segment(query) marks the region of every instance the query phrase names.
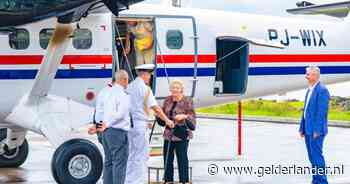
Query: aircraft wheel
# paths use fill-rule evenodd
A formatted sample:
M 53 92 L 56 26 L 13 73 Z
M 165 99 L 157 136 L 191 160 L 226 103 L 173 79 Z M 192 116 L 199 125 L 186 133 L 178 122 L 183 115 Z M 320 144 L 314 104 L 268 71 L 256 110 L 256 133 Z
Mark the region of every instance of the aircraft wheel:
M 26 160 L 28 156 L 29 148 L 29 146 L 27 140 L 25 139 L 22 145 L 14 149 L 9 150 L 7 146 L 5 144 L 4 148 L 3 153 L 0 154 L 0 168 L 17 167 L 21 166 Z M 6 133 L 7 129 L 0 129 L 0 142 L 6 138 Z
M 99 179 L 102 173 L 103 163 L 101 154 L 97 147 L 91 142 L 87 140 L 79 139 L 74 139 L 66 142 L 59 147 L 55 152 L 51 163 L 51 167 L 54 178 L 57 183 L 64 184 L 95 184 Z

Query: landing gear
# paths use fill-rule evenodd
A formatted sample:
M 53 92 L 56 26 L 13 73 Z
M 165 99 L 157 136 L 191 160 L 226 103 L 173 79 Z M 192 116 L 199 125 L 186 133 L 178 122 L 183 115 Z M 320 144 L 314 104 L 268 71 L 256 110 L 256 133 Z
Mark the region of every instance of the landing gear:
M 6 138 L 6 135 L 7 129 L 0 129 L 0 146 L 2 146 L 2 148 L 0 148 L 0 168 L 18 167 L 22 165 L 26 160 L 28 156 L 29 148 L 27 140 L 24 140 L 23 144 L 20 146 L 13 149 L 9 149 L 4 143 L 1 142 Z
M 73 139 L 62 144 L 55 152 L 51 163 L 51 167 L 54 178 L 58 184 L 95 184 L 99 179 L 102 173 L 103 164 L 101 154 L 96 146 L 91 142 L 87 140 L 79 139 Z

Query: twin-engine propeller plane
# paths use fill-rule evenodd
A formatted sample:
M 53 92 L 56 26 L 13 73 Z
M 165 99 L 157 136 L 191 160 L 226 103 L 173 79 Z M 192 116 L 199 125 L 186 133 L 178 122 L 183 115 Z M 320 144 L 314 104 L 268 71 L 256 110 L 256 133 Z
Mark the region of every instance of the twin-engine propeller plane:
M 193 97 L 197 106 L 216 104 L 229 101 L 286 92 L 306 87 L 304 78 L 305 68 L 310 65 L 317 65 L 321 68 L 323 83 L 330 84 L 350 80 L 350 61 L 349 48 L 350 38 L 346 37 L 350 24 L 347 18 L 343 21 L 327 21 L 287 18 L 199 9 L 168 7 L 138 3 L 140 0 L 0 0 L 0 84 L 1 88 L 0 109 L 0 167 L 18 167 L 26 160 L 28 152 L 28 144 L 25 138 L 28 130 L 43 135 L 57 148 L 52 159 L 52 170 L 55 180 L 59 183 L 89 184 L 96 183 L 102 172 L 102 157 L 96 146 L 87 140 L 74 138 L 74 131 L 92 120 L 94 99 L 98 91 L 105 86 L 116 70 L 127 69 L 131 74 L 135 65 L 134 50 L 128 56 L 124 55 L 128 21 L 147 22 L 152 26 L 154 62 L 157 67 L 153 79 L 152 86 L 157 98 L 161 100 L 168 95 L 168 82 L 176 77 L 182 79 L 186 86 L 186 95 Z M 340 18 L 346 17 L 349 11 L 350 1 L 346 2 L 320 5 L 304 2 L 298 3 L 297 8 L 288 11 L 295 14 L 322 14 Z M 107 8 L 114 14 L 106 13 Z

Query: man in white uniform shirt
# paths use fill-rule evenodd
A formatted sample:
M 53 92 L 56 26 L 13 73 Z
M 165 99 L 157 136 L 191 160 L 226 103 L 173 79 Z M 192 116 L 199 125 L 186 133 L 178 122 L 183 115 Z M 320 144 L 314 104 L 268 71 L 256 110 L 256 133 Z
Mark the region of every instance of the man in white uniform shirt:
M 147 128 L 149 123 L 148 118 L 149 113 L 149 109 L 152 109 L 158 117 L 160 117 L 170 127 L 174 127 L 173 121 L 169 120 L 164 113 L 160 107 L 159 107 L 151 89 L 148 85 L 150 84 L 151 74 L 154 69 L 154 64 L 145 64 L 136 67 L 135 69 L 137 70 L 138 76 L 128 87 L 127 91 L 131 98 L 131 107 L 132 127 L 129 133 L 129 157 L 127 167 L 126 181 L 124 182 L 127 184 L 141 184 L 145 183 L 144 179 L 145 179 L 147 167 L 147 162 L 149 157 L 148 146 L 148 142 L 146 136 Z
M 104 109 L 103 122 L 102 127 L 98 129 L 99 132 L 103 132 L 102 136 L 102 140 L 105 154 L 105 159 L 103 179 L 104 184 L 124 184 L 129 150 L 128 136 L 128 132 L 130 128 L 130 96 L 124 91 L 127 87 L 128 83 L 128 75 L 126 71 L 121 70 L 116 73 L 116 83 L 111 89 L 108 96 L 104 100 Z
M 113 86 L 116 81 L 114 80 L 116 79 L 112 79 L 112 82 L 110 83 L 98 93 L 96 100 L 96 105 L 94 115 L 94 125 L 89 128 L 89 134 L 92 134 L 90 135 L 97 133 L 98 140 L 102 145 L 102 136 L 100 132 L 97 132 L 97 123 L 101 123 L 103 122 L 104 110 L 104 103 L 108 97 Z

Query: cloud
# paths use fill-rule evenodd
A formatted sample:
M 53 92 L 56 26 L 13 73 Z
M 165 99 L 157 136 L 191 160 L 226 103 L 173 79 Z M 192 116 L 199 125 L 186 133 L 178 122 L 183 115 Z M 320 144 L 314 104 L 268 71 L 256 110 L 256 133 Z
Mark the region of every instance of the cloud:
M 205 3 L 201 0 L 193 0 L 193 7 L 202 8 L 208 8 L 229 11 L 243 12 L 260 14 L 279 15 L 284 15 L 286 11 L 284 11 L 288 8 L 295 7 L 296 0 L 289 0 L 281 4 L 281 0 L 223 0 L 209 1 L 205 1 Z
M 242 12 L 258 14 L 275 15 L 282 16 L 286 16 L 290 15 L 286 13 L 286 9 L 296 7 L 296 2 L 303 0 L 214 0 L 181 0 L 184 1 L 190 1 L 191 7 L 195 8 L 210 9 L 222 10 L 227 11 Z M 318 4 L 322 4 L 343 1 L 341 0 L 306 0 Z M 171 2 L 171 0 L 147 0 L 146 2 L 158 4 L 165 1 Z M 283 3 L 280 2 L 283 1 Z

